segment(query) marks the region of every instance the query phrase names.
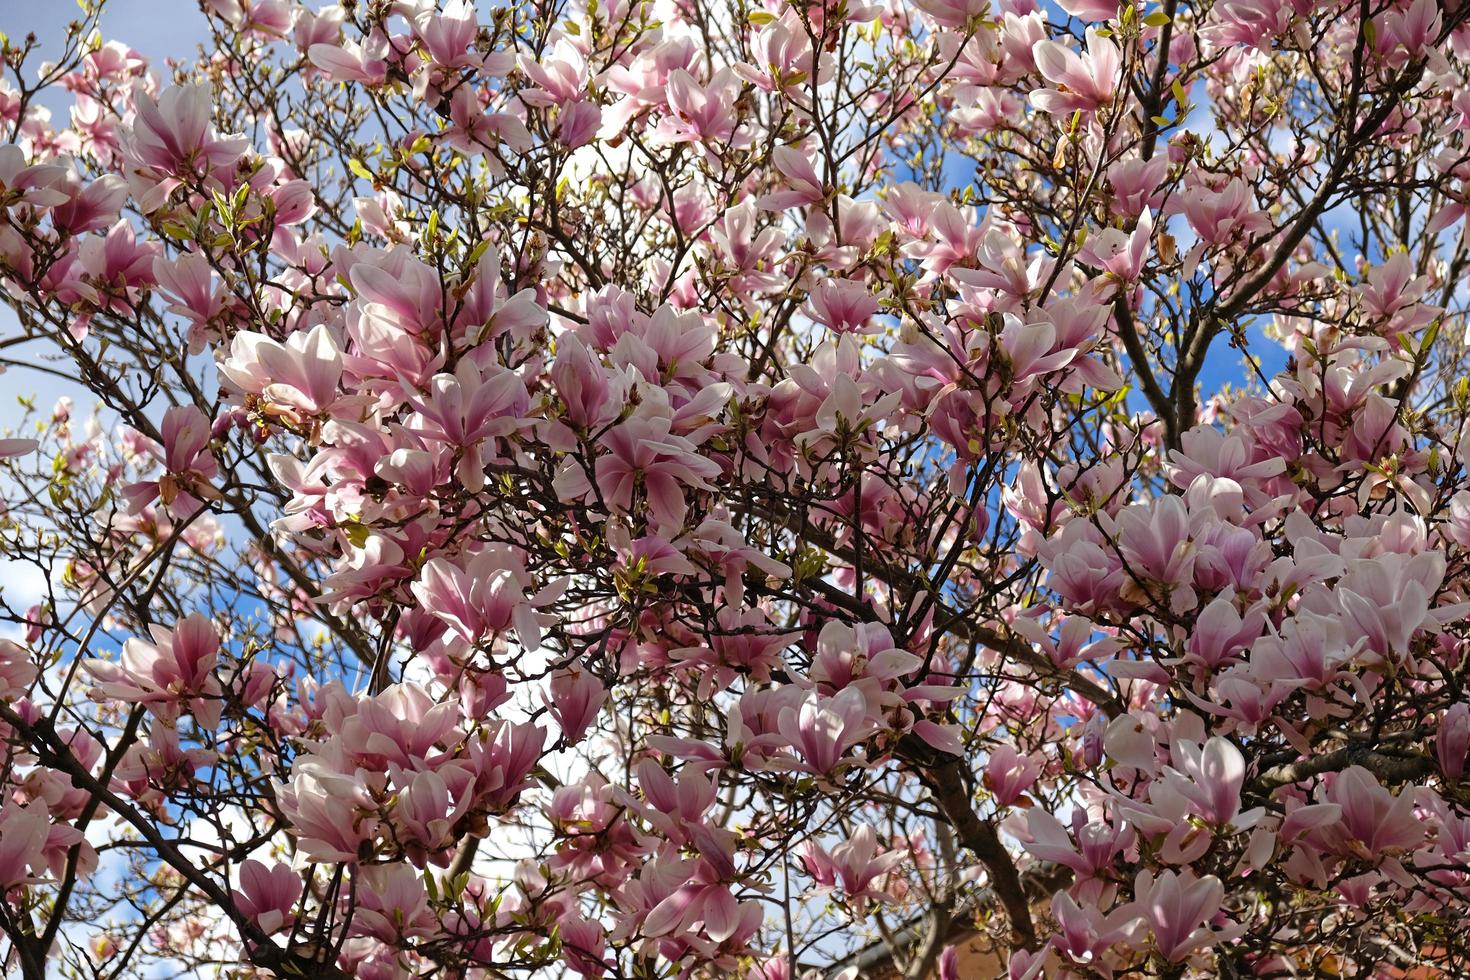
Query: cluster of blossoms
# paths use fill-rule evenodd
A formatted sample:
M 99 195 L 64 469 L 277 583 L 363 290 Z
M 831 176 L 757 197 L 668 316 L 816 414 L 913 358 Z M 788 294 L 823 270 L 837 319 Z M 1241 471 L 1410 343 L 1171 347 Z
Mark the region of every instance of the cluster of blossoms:
M 1470 970 L 1460 919 L 1470 913 L 1470 389 L 1465 276 L 1470 269 L 1470 3 L 1426 0 L 883 0 L 516 2 L 203 0 L 211 42 L 168 79 L 124 43 L 101 43 L 90 4 L 53 64 L 8 39 L 0 91 L 0 284 L 17 315 L 0 360 L 74 378 L 99 409 L 82 421 L 66 399 L 0 441 L 0 556 L 44 582 L 38 602 L 0 595 L 0 956 L 23 977 L 183 972 L 386 980 L 557 975 L 785 980 L 856 974 L 877 937 L 906 977 L 1386 976 Z

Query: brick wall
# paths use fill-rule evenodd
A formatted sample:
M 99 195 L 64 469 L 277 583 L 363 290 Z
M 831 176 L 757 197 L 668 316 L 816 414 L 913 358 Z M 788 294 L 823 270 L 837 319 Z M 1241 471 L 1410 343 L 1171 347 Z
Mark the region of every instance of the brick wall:
M 1006 960 L 989 948 L 989 942 L 977 932 L 961 933 L 950 941 L 956 946 L 957 977 L 961 980 L 994 980 L 1006 977 Z M 890 962 L 880 967 L 865 971 L 860 975 L 863 980 L 900 980 L 900 974 Z M 934 980 L 938 973 L 932 973 L 927 980 Z

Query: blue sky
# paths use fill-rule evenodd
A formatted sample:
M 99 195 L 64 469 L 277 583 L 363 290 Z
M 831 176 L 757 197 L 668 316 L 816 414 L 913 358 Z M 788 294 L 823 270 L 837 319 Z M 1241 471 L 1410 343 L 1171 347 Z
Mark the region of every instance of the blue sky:
M 104 9 L 100 30 L 104 40 L 120 40 L 159 64 L 164 57 L 188 55 L 206 35 L 206 21 L 193 0 L 111 0 Z M 40 44 L 25 68 L 32 78 L 41 63 L 59 57 L 67 24 L 81 17 L 82 12 L 72 0 L 0 0 L 0 28 L 14 44 L 21 44 L 32 32 Z M 80 385 L 69 384 L 49 374 L 11 367 L 0 379 L 0 432 L 17 427 L 24 411 L 16 398 L 35 395 L 43 412 L 60 397 L 68 396 L 74 399 L 79 415 L 89 414 L 95 402 Z M 39 599 L 44 587 L 28 566 L 0 561 L 0 583 L 12 603 L 24 607 L 22 601 Z M 0 336 L 14 335 L 15 319 L 9 308 L 0 304 Z M 66 92 L 56 92 L 51 99 L 41 99 L 59 117 L 71 100 Z
M 105 40 L 119 40 L 155 59 L 189 53 L 195 45 L 205 37 L 205 20 L 194 0 L 107 0 L 102 19 L 102 33 Z M 35 32 L 44 54 L 55 57 L 67 23 L 81 17 L 81 9 L 70 0 L 7 0 L 0 15 L 0 29 L 6 32 L 14 42 L 20 42 L 28 32 Z
M 207 38 L 207 25 L 194 0 L 109 0 L 104 9 L 100 31 L 103 39 L 121 41 L 149 57 L 158 71 L 167 72 L 163 58 L 191 58 L 198 44 Z M 81 10 L 70 0 L 0 0 L 0 28 L 16 43 L 32 32 L 42 43 L 29 68 L 33 73 L 41 61 L 57 57 L 67 23 L 81 16 Z M 23 411 L 15 396 L 34 394 L 43 413 L 59 397 L 70 395 L 81 418 L 92 411 L 94 399 L 81 387 L 49 375 L 13 367 L 0 383 L 0 431 L 18 426 Z M 1200 381 L 1207 394 L 1227 383 L 1240 383 L 1248 377 L 1240 353 L 1228 350 L 1226 338 L 1219 338 Z M 1280 368 L 1285 358 L 1281 347 L 1265 339 L 1257 324 L 1248 329 L 1252 352 L 1261 358 L 1268 377 Z M 1206 106 L 1198 106 L 1184 125 L 1204 135 L 1210 126 Z M 17 591 L 29 591 L 23 583 L 13 581 L 15 571 L 0 565 L 0 577 L 15 599 Z M 47 101 L 59 117 L 70 103 L 67 93 L 58 91 Z M 0 335 L 9 334 L 15 327 L 12 313 L 0 306 Z M 1043 10 L 1058 23 L 1066 17 L 1050 0 L 1043 0 Z M 957 187 L 970 179 L 968 168 L 955 167 L 952 176 Z
M 104 41 L 119 40 L 150 58 L 157 67 L 165 57 L 188 56 L 207 35 L 205 18 L 193 0 L 109 0 L 104 9 L 100 30 Z M 27 70 L 32 78 L 41 63 L 59 56 L 67 24 L 82 17 L 82 12 L 73 0 L 3 0 L 0 4 L 0 28 L 17 46 L 32 32 L 41 45 L 28 61 Z M 79 410 L 90 408 L 89 400 L 80 386 L 70 386 L 51 376 L 11 369 L 0 389 L 0 429 L 15 426 L 21 411 L 11 394 L 37 394 L 43 407 L 65 394 L 75 398 Z M 71 99 L 67 93 L 58 91 L 49 99 L 41 99 L 60 119 Z M 14 316 L 7 307 L 0 306 L 0 336 L 11 334 L 14 328 Z
M 166 57 L 188 57 L 207 35 L 206 23 L 194 0 L 109 0 L 102 15 L 101 32 L 104 39 L 122 41 L 150 58 L 158 68 Z M 66 24 L 82 15 L 78 6 L 67 0 L 6 0 L 0 13 L 0 28 L 16 43 L 32 32 L 41 41 L 40 56 L 34 59 L 31 68 L 59 53 Z M 83 413 L 91 406 L 85 392 L 49 376 L 12 369 L 3 387 L 6 392 L 37 394 L 43 407 L 63 395 L 72 396 Z M 1225 383 L 1242 381 L 1246 374 L 1239 354 L 1226 350 L 1223 338 L 1208 363 L 1201 381 L 1207 392 Z M 1263 358 L 1268 376 L 1284 362 L 1283 351 L 1261 335 L 1258 327 L 1250 330 L 1252 352 Z M 21 409 L 10 397 L 0 399 L 0 429 L 15 425 Z M 1060 22 L 1067 18 L 1050 0 L 1043 0 L 1042 7 L 1048 16 Z M 1201 106 L 1185 124 L 1196 129 L 1208 125 Z M 7 333 L 14 322 L 8 309 L 0 309 L 0 333 Z M 51 104 L 59 116 L 69 99 L 60 91 Z

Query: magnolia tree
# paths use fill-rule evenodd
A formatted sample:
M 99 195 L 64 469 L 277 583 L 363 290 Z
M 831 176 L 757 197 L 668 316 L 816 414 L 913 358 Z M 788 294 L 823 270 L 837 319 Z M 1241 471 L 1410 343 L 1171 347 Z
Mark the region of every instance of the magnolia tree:
M 1463 975 L 1470 901 L 1470 382 L 1466 382 L 1470 195 L 1470 5 L 1454 0 L 884 0 L 515 0 L 348 0 L 318 10 L 290 0 L 204 0 L 210 39 L 194 60 L 159 66 L 98 35 L 91 6 L 41 60 L 36 38 L 8 37 L 0 95 L 0 279 L 15 315 L 0 341 L 2 363 L 62 376 L 96 405 L 12 408 L 0 453 L 0 555 L 46 588 L 0 605 L 0 955 L 18 976 L 851 978 L 853 951 L 876 941 L 907 978 L 975 976 L 951 944 L 962 935 L 1015 977 Z

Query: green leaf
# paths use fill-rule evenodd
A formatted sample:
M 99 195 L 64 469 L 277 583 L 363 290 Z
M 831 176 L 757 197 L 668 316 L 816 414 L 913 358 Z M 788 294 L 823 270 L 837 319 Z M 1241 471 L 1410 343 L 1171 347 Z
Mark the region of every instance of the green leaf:
M 1435 319 L 1430 325 L 1423 337 L 1419 346 L 1419 352 L 1421 355 L 1430 350 L 1436 341 L 1442 325 L 1442 319 Z
M 370 181 L 374 180 L 374 175 L 365 165 L 362 161 L 355 157 L 348 160 L 348 165 L 349 169 L 353 174 L 362 179 Z
M 1171 22 L 1171 17 L 1163 11 L 1159 10 L 1149 14 L 1144 19 L 1144 24 L 1151 27 L 1162 27 Z

